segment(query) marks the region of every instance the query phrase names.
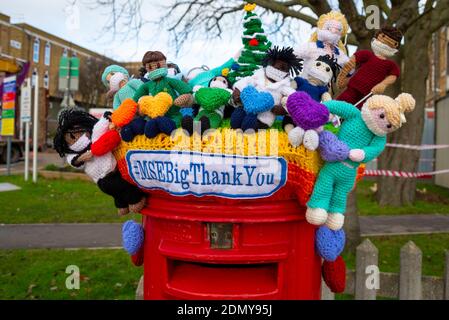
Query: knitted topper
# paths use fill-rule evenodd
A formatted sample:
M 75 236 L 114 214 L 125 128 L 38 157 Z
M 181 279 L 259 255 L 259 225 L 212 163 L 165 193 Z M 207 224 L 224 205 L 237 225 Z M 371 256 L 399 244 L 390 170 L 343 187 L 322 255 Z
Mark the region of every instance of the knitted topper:
M 346 144 L 349 150 L 345 160 L 325 163 L 320 172 L 311 197 L 307 205 L 306 219 L 310 223 L 317 225 L 326 224 L 331 230 L 339 230 L 343 226 L 347 195 L 353 188 L 359 164 L 374 160 L 383 150 L 386 143 L 386 135 L 400 128 L 405 121 L 404 113 L 413 111 L 416 102 L 410 94 L 402 93 L 395 99 L 381 95 L 375 95 L 367 100 L 360 111 L 354 105 L 341 101 L 329 101 L 324 103 L 331 113 L 342 117 L 344 120 L 337 135 L 339 141 Z
M 348 63 L 344 66 L 337 79 L 337 84 L 340 89 L 347 88 L 338 96 L 337 100 L 341 100 L 353 104 L 357 103 L 370 93 L 379 94 L 383 94 L 387 87 L 391 85 L 396 81 L 400 74 L 400 68 L 394 61 L 387 58 L 396 54 L 399 48 L 402 38 L 402 34 L 398 29 L 390 27 L 385 27 L 377 32 L 371 43 L 372 51 L 366 50 L 359 50 L 351 57 Z M 356 72 L 349 79 L 348 74 L 356 68 Z

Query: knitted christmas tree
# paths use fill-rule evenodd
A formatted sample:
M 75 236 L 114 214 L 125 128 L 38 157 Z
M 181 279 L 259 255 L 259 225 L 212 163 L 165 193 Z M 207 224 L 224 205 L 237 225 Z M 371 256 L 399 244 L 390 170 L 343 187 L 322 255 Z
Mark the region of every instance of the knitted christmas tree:
M 246 4 L 244 8 L 247 13 L 244 18 L 244 27 L 245 29 L 243 33 L 242 40 L 244 48 L 237 62 L 232 66 L 232 70 L 229 74 L 228 79 L 232 84 L 242 78 L 253 75 L 254 71 L 260 68 L 266 55 L 266 51 L 271 47 L 271 42 L 268 40 L 264 30 L 262 27 L 262 23 L 258 15 L 253 12 L 256 6 L 255 4 Z

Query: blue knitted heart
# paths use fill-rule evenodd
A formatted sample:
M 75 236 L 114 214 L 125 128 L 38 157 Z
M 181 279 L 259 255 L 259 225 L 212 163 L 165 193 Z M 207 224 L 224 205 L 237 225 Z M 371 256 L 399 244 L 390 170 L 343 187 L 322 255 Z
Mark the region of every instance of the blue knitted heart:
M 325 260 L 331 262 L 336 260 L 343 250 L 345 245 L 345 233 L 343 229 L 336 231 L 330 229 L 324 225 L 318 228 L 316 232 L 315 245 L 319 255 Z
M 244 88 L 240 96 L 244 109 L 247 113 L 256 114 L 271 110 L 274 106 L 274 100 L 272 95 L 268 92 L 259 92 L 256 88 L 252 86 L 247 86 L 249 87 Z
M 137 223 L 132 220 L 128 220 L 123 224 L 122 229 L 122 236 L 123 246 L 126 251 L 131 255 L 133 255 L 138 252 L 143 243 L 144 239 L 144 230 L 141 225 Z

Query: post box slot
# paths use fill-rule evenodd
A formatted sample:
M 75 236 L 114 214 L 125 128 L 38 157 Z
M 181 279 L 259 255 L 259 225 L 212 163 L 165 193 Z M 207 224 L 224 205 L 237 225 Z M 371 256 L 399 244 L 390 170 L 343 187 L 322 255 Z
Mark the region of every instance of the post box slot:
M 180 298 L 200 298 L 204 296 L 220 298 L 259 297 L 273 298 L 279 292 L 278 285 L 278 263 L 258 264 L 218 264 L 198 263 L 175 260 L 168 259 L 168 280 L 167 287 L 172 295 L 176 295 Z

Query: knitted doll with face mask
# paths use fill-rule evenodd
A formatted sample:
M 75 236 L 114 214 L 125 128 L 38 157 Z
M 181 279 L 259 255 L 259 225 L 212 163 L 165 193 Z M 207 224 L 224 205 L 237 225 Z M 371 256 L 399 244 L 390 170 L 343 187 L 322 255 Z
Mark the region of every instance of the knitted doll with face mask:
M 337 135 L 339 143 L 346 143 L 348 151 L 344 161 L 340 159 L 334 162 L 326 162 L 320 171 L 311 197 L 307 204 L 306 218 L 309 223 L 317 225 L 326 224 L 331 230 L 339 230 L 343 226 L 347 195 L 353 188 L 359 165 L 374 160 L 383 150 L 386 143 L 386 135 L 400 128 L 406 121 L 404 113 L 413 111 L 416 102 L 410 94 L 402 93 L 395 99 L 381 95 L 374 95 L 365 102 L 360 111 L 353 105 L 346 102 L 333 100 L 324 103 L 331 113 L 339 116 L 344 119 Z
M 235 105 L 242 104 L 243 108 L 236 108 L 231 117 L 231 127 L 235 129 L 240 128 L 244 130 L 251 129 L 266 129 L 272 126 L 276 117 L 274 108 L 284 110 L 283 105 L 290 94 L 294 92 L 291 83 L 289 73 L 298 74 L 302 69 L 302 61 L 295 56 L 292 48 L 288 47 L 282 49 L 276 46 L 268 51 L 263 64 L 265 67 L 254 72 L 254 75 L 241 79 L 234 84 L 233 101 Z
M 143 83 L 140 79 L 130 79 L 128 71 L 122 67 L 116 65 L 112 65 L 107 67 L 104 71 L 102 75 L 102 81 L 109 90 L 107 94 L 108 96 L 113 97 L 113 110 L 117 109 L 122 103 L 125 99 L 132 98 L 137 90 Z
M 115 205 L 118 209 L 120 215 L 124 215 L 130 212 L 139 212 L 145 205 L 145 196 L 136 186 L 132 185 L 122 178 L 116 167 L 117 163 L 115 158 L 111 151 L 119 144 L 121 140 L 117 131 L 109 129 L 110 124 L 109 115 L 106 114 L 99 120 L 87 113 L 78 109 L 64 109 L 59 116 L 57 132 L 54 141 L 54 147 L 61 157 L 66 157 L 68 163 L 75 168 L 84 168 L 86 173 L 98 186 L 103 192 L 113 197 Z
M 208 87 L 195 87 L 195 99 L 200 107 L 197 116 L 194 118 L 190 116 L 185 116 L 182 121 L 182 128 L 186 130 L 191 136 L 194 129 L 194 120 L 200 123 L 200 129 L 201 135 L 205 131 L 211 128 L 218 128 L 223 120 L 225 108 L 231 97 L 232 91 L 230 88 L 230 84 L 225 76 L 216 76 L 209 82 Z
M 382 94 L 388 86 L 393 84 L 400 75 L 400 67 L 392 60 L 388 59 L 397 53 L 402 39 L 402 34 L 398 29 L 391 27 L 385 27 L 378 31 L 371 43 L 372 51 L 366 50 L 360 50 L 355 53 L 341 71 L 337 80 L 337 84 L 340 89 L 347 88 L 337 98 L 337 100 L 345 101 L 354 105 L 370 93 L 377 94 Z M 354 69 L 356 70 L 352 77 L 348 78 L 348 74 Z
M 158 51 L 150 51 L 145 54 L 142 62 L 148 73 L 149 81 L 140 86 L 133 98 L 134 102 L 139 102 L 139 99 L 144 96 L 155 96 L 159 93 L 164 92 L 168 93 L 173 99 L 173 105 L 169 110 L 166 116 L 170 118 L 175 122 L 177 127 L 180 125 L 182 117 L 180 111 L 180 107 L 186 107 L 192 105 L 193 102 L 192 89 L 190 85 L 180 80 L 168 76 L 168 70 L 166 58 L 164 54 Z
M 345 37 L 348 31 L 349 27 L 348 23 L 344 15 L 337 11 L 332 11 L 328 13 L 320 16 L 317 25 L 317 31 L 312 36 L 309 42 L 303 44 L 295 49 L 295 53 L 299 58 L 304 60 L 304 64 L 305 66 L 301 76 L 307 79 L 309 70 L 307 66 L 314 62 L 318 57 L 328 55 L 337 60 L 337 62 L 342 68 L 348 61 L 348 59 L 344 45 L 341 40 L 342 37 Z

